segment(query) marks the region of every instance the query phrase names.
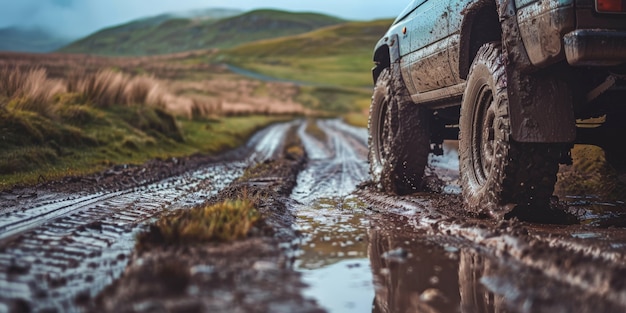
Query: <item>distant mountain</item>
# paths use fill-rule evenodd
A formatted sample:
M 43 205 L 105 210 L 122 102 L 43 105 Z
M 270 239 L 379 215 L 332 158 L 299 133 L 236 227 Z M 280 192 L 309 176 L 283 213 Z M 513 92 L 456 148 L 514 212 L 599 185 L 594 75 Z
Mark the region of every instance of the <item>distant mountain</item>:
M 12 27 L 0 29 L 0 51 L 38 52 L 37 53 L 54 51 L 68 44 L 72 40 L 60 38 L 59 37 L 42 30 L 36 29 L 29 30 Z
M 107 55 L 146 55 L 170 53 L 199 49 L 220 48 L 228 48 L 254 41 L 304 33 L 323 27 L 346 22 L 341 19 L 321 14 L 311 13 L 297 13 L 273 10 L 258 10 L 244 13 L 233 11 L 222 11 L 207 10 L 203 11 L 188 12 L 184 14 L 167 14 L 135 21 L 122 25 L 105 29 L 62 48 L 60 52 L 77 53 L 85 53 Z

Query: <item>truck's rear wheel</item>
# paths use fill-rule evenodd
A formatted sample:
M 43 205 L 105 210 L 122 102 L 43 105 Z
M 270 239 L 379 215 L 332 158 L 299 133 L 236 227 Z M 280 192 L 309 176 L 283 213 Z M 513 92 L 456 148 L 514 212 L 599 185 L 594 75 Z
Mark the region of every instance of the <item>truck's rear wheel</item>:
M 412 102 L 402 79 L 399 69 L 394 67 L 384 69 L 378 79 L 373 93 L 368 125 L 369 133 L 369 156 L 370 172 L 373 180 L 381 189 L 398 194 L 409 194 L 420 189 L 425 168 L 427 164 L 430 144 L 427 110 L 421 108 Z
M 486 212 L 497 217 L 501 217 L 516 205 L 532 208 L 547 207 L 554 188 L 561 149 L 557 144 L 522 143 L 512 141 L 509 115 L 509 106 L 505 66 L 505 58 L 498 43 L 488 43 L 481 47 L 471 67 L 462 103 L 460 122 L 460 172 L 465 203 L 470 210 L 477 212 Z

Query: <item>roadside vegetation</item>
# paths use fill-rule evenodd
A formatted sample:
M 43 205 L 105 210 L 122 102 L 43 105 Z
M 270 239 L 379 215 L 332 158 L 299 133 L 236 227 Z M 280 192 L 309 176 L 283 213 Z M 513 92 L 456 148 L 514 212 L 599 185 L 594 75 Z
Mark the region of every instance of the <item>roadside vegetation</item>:
M 273 92 L 285 92 L 280 87 L 259 82 L 250 82 L 223 72 L 217 66 L 204 81 L 197 78 L 206 67 L 181 64 L 166 64 L 183 56 L 171 56 L 167 58 L 112 59 L 77 56 L 36 55 L 8 53 L 0 56 L 0 171 L 0 190 L 19 184 L 29 185 L 66 176 L 91 173 L 115 164 L 138 164 L 154 158 L 180 157 L 197 153 L 215 153 L 241 145 L 255 131 L 270 123 L 306 113 L 302 107 L 284 96 L 285 101 L 270 101 Z M 217 84 L 214 94 L 197 95 L 184 92 L 196 84 L 212 85 Z M 229 105 L 227 101 L 242 101 L 242 105 Z M 256 102 L 247 103 L 246 98 L 254 98 Z M 219 88 L 229 83 L 233 88 Z M 259 95 L 260 90 L 264 90 L 265 96 Z M 151 64 L 144 68 L 141 64 Z
M 240 37 L 225 50 L 210 49 L 185 51 L 171 54 L 113 58 L 88 54 L 29 54 L 0 52 L 0 190 L 19 184 L 29 185 L 70 175 L 79 175 L 98 171 L 115 164 L 137 164 L 152 158 L 178 157 L 196 153 L 214 153 L 240 145 L 253 132 L 270 123 L 298 116 L 343 117 L 349 124 L 366 127 L 371 91 L 371 47 L 391 21 L 349 22 L 326 16 L 262 10 L 230 17 L 203 20 L 208 26 L 239 21 L 232 26 L 258 28 L 256 35 L 249 38 Z M 148 28 L 170 27 L 177 30 L 189 28 L 192 23 L 166 17 L 159 17 L 105 30 L 93 36 L 102 40 L 122 34 L 137 36 Z M 225 64 L 230 64 L 281 79 L 306 82 L 302 84 L 253 80 L 231 73 Z M 270 19 L 294 27 L 291 33 L 269 33 Z M 146 42 L 141 54 L 159 53 L 166 50 L 151 50 L 154 43 Z M 98 52 L 99 48 L 81 45 L 83 52 Z M 254 41 L 279 35 L 284 37 Z
M 572 165 L 561 165 L 555 189 L 555 193 L 561 196 L 578 195 L 582 194 L 605 199 L 623 200 L 624 194 L 626 194 L 626 182 L 621 181 L 617 176 L 615 171 L 607 162 L 603 150 L 599 147 L 591 145 L 575 145 L 572 151 L 573 162 Z

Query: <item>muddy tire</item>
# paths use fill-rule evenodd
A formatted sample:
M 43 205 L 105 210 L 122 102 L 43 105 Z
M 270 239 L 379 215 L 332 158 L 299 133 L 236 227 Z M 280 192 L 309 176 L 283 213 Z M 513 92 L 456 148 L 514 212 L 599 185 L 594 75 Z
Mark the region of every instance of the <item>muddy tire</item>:
M 373 181 L 382 190 L 398 194 L 408 194 L 417 191 L 421 188 L 422 179 L 430 151 L 429 122 L 428 110 L 421 108 L 412 102 L 408 91 L 405 86 L 399 70 L 395 65 L 390 68 L 384 69 L 378 79 L 373 93 L 368 125 L 369 133 L 369 156 L 370 171 Z
M 488 43 L 481 47 L 471 67 L 461 107 L 459 145 L 461 181 L 465 203 L 468 209 L 475 212 L 486 213 L 496 217 L 502 217 L 513 208 L 547 208 L 554 188 L 560 154 L 562 148 L 554 144 L 519 143 L 512 140 L 509 116 L 509 106 L 505 65 L 505 58 L 499 43 Z

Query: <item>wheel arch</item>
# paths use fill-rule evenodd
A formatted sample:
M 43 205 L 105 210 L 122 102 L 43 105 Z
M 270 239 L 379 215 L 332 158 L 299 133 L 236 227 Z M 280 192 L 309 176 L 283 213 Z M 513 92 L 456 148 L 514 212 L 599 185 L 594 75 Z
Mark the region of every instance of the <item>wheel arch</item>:
M 470 67 L 478 51 L 483 44 L 495 41 L 502 42 L 502 30 L 496 4 L 493 0 L 481 0 L 468 7 L 463 11 L 464 15 L 461 27 L 460 36 L 459 59 L 459 74 L 461 79 L 467 79 Z
M 381 39 L 374 52 L 373 61 L 375 65 L 372 71 L 373 77 L 373 81 L 375 84 L 383 69 L 390 67 L 392 63 L 399 62 L 400 58 L 399 44 L 398 35 L 395 34 Z

